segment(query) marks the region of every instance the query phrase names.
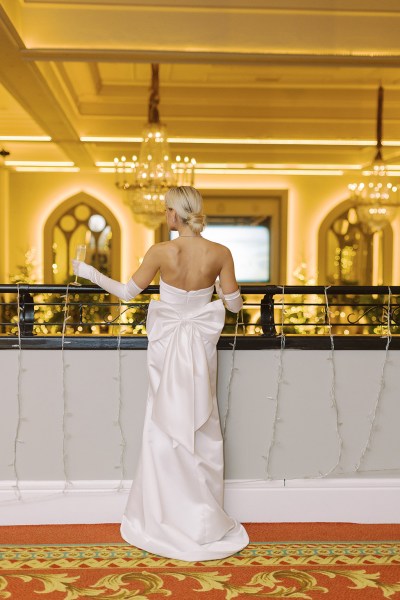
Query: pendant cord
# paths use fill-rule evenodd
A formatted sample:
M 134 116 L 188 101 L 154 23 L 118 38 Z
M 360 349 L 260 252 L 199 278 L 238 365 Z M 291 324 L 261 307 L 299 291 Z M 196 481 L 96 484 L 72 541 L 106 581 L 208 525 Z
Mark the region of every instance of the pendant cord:
M 155 63 L 151 64 L 152 71 L 152 75 L 150 93 L 148 109 L 148 123 L 160 124 L 159 110 L 158 107 L 160 99 L 159 90 L 159 65 Z
M 383 105 L 383 99 L 384 91 L 382 86 L 380 84 L 378 91 L 378 96 L 377 119 L 377 141 L 375 161 L 379 160 L 382 161 L 382 131 L 383 123 L 382 125 Z

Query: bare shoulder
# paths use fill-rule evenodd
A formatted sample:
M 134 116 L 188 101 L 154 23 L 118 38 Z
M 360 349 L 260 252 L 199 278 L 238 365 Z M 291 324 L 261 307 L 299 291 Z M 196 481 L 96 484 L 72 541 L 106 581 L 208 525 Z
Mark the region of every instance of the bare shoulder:
M 166 256 L 173 257 L 176 255 L 177 249 L 175 245 L 171 239 L 167 241 L 159 242 L 153 245 L 150 249 L 152 258 L 161 264 Z
M 165 248 L 163 251 L 163 246 L 166 242 L 162 242 L 160 243 L 156 243 L 149 247 L 145 254 L 144 258 L 144 262 L 146 263 L 159 264 L 162 257 L 165 253 Z
M 226 246 L 217 242 L 208 241 L 211 245 L 212 243 L 213 250 L 221 256 L 221 258 L 227 258 L 231 256 L 231 252 L 229 248 Z
M 165 241 L 163 242 L 159 242 L 154 244 L 149 248 L 148 252 L 150 252 L 155 255 L 162 254 L 166 250 L 171 247 L 171 241 Z

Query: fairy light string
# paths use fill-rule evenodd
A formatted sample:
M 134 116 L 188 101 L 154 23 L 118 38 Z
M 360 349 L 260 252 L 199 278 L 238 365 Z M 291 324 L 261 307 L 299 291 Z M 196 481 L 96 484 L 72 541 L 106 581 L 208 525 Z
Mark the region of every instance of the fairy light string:
M 367 451 L 371 449 L 371 442 L 377 429 L 376 421 L 382 401 L 385 384 L 385 376 L 392 336 L 391 327 L 392 291 L 388 286 L 387 317 L 387 331 L 386 338 L 385 353 L 381 368 L 378 390 L 372 412 L 367 416 L 371 417 L 367 439 L 354 470 L 345 474 L 392 471 L 396 469 L 361 469 Z M 62 446 L 64 481 L 64 494 L 72 483 L 69 477 L 68 448 L 69 433 L 66 419 L 72 415 L 68 411 L 68 402 L 66 369 L 70 366 L 65 360 L 64 345 L 72 343 L 65 339 L 67 322 L 71 317 L 69 313 L 69 284 L 67 284 L 64 304 L 63 309 L 64 314 L 61 341 L 62 383 L 63 412 L 62 417 Z M 19 501 L 23 500 L 19 483 L 18 454 L 19 444 L 25 443 L 21 438 L 21 425 L 24 420 L 22 396 L 22 375 L 24 371 L 22 357 L 20 286 L 17 283 L 18 344 L 13 344 L 13 348 L 18 348 L 17 411 L 13 460 L 8 466 L 13 467 L 15 478 L 14 490 Z M 272 478 L 269 473 L 272 451 L 280 442 L 276 439 L 277 423 L 281 420 L 279 416 L 281 385 L 283 381 L 285 338 L 284 327 L 285 311 L 285 286 L 278 286 L 282 289 L 280 345 L 275 395 L 267 398 L 275 402 L 271 439 L 265 456 L 267 480 Z M 334 409 L 336 418 L 336 433 L 338 440 L 338 459 L 335 465 L 324 473 L 319 470 L 319 475 L 309 476 L 305 475 L 301 478 L 326 478 L 340 463 L 343 446 L 343 440 L 340 434 L 340 427 L 343 423 L 339 419 L 339 412 L 336 399 L 336 373 L 334 337 L 332 331 L 331 314 L 327 292 L 330 286 L 326 286 L 324 290 L 328 329 L 329 327 L 330 350 L 328 359 L 331 365 L 330 407 Z M 120 462 L 114 467 L 121 470 L 121 479 L 116 490 L 121 492 L 126 473 L 125 459 L 126 447 L 126 439 L 123 428 L 122 416 L 123 408 L 121 344 L 122 327 L 121 322 L 121 300 L 119 305 L 117 351 L 117 374 L 114 378 L 118 383 L 117 418 L 113 424 L 119 427 L 121 442 Z M 237 313 L 231 356 L 231 364 L 227 390 L 227 401 L 223 421 L 223 437 L 226 437 L 226 427 L 229 415 L 233 380 L 235 370 L 235 355 L 238 331 L 238 325 L 244 325 L 243 309 L 241 312 L 241 322 Z
M 387 333 L 386 337 L 387 339 L 385 349 L 384 357 L 382 365 L 378 391 L 374 405 L 373 412 L 368 414 L 370 418 L 370 422 L 367 441 L 362 451 L 359 459 L 355 466 L 355 472 L 360 472 L 360 467 L 368 450 L 370 450 L 372 438 L 376 429 L 375 423 L 378 410 L 382 397 L 385 384 L 385 371 L 388 360 L 388 353 L 392 337 L 391 328 L 391 298 L 392 294 L 390 286 L 388 289 L 387 321 Z
M 73 486 L 72 482 L 69 478 L 69 471 L 67 441 L 71 437 L 68 431 L 66 419 L 67 417 L 72 416 L 68 411 L 68 402 L 66 386 L 66 370 L 70 365 L 65 363 L 64 349 L 64 345 L 71 342 L 65 339 L 66 327 L 67 321 L 72 317 L 69 314 L 69 289 L 70 283 L 67 283 L 65 295 L 61 295 L 61 298 L 65 298 L 63 309 L 63 321 L 61 343 L 61 354 L 62 376 L 62 400 L 63 404 L 62 409 L 62 455 L 64 479 L 63 495 L 67 492 L 68 486 Z
M 339 420 L 339 412 L 336 399 L 336 377 L 334 355 L 334 342 L 330 317 L 330 310 L 327 293 L 330 286 L 325 286 L 324 291 L 325 299 L 330 341 L 330 354 L 328 359 L 331 363 L 332 376 L 331 377 L 330 394 L 331 406 L 335 411 L 335 417 L 336 433 L 338 441 L 338 459 L 336 463 L 333 467 L 324 473 L 320 469 L 317 475 L 305 475 L 301 478 L 323 478 L 330 474 L 340 463 L 342 452 L 343 441 L 339 429 L 342 424 Z M 267 397 L 271 400 L 275 400 L 272 433 L 267 455 L 262 457 L 266 460 L 266 475 L 267 479 L 271 479 L 269 472 L 269 468 L 273 446 L 279 445 L 279 441 L 276 440 L 277 423 L 282 419 L 278 416 L 279 410 L 281 385 L 283 381 L 283 368 L 284 364 L 283 357 L 283 352 L 285 348 L 284 317 L 286 312 L 284 298 L 285 289 L 282 285 L 281 339 L 279 356 L 277 380 L 275 397 Z
M 118 382 L 117 419 L 113 424 L 119 427 L 121 441 L 120 442 L 121 451 L 119 464 L 115 465 L 115 469 L 119 469 L 121 473 L 120 481 L 116 489 L 118 493 L 123 489 L 123 484 L 125 477 L 126 468 L 125 463 L 125 455 L 127 443 L 123 429 L 121 416 L 123 408 L 122 389 L 121 357 L 121 337 L 122 333 L 121 318 L 121 298 L 119 302 L 118 329 L 117 346 L 117 376 L 113 378 Z
M 282 289 L 281 310 L 281 321 L 280 344 L 277 375 L 275 396 L 268 396 L 267 399 L 274 401 L 274 412 L 271 436 L 266 455 L 262 456 L 265 461 L 265 471 L 266 479 L 273 479 L 269 474 L 269 469 L 272 451 L 273 447 L 279 445 L 279 441 L 276 440 L 276 434 L 277 422 L 281 420 L 278 414 L 280 399 L 281 385 L 283 381 L 283 356 L 286 340 L 286 336 L 284 330 L 284 320 L 286 312 L 285 305 L 285 286 L 277 286 Z
M 20 284 L 17 284 L 17 320 L 18 340 L 18 344 L 14 344 L 13 347 L 18 347 L 18 357 L 17 362 L 18 366 L 17 383 L 17 420 L 13 446 L 14 450 L 13 455 L 13 460 L 8 466 L 13 467 L 15 479 L 15 484 L 12 486 L 15 490 L 16 496 L 19 502 L 23 500 L 19 484 L 19 479 L 17 462 L 18 452 L 18 444 L 24 444 L 24 441 L 20 437 L 20 432 L 22 419 L 22 408 L 21 387 L 22 361 L 21 327 L 20 326 L 21 317 L 20 294 Z
M 63 403 L 62 426 L 62 434 L 63 438 L 62 445 L 64 480 L 63 494 L 67 492 L 69 486 L 73 486 L 73 482 L 70 480 L 69 473 L 68 450 L 68 441 L 71 437 L 68 431 L 66 417 L 73 416 L 68 410 L 68 398 L 66 382 L 66 370 L 70 365 L 65 362 L 64 345 L 72 342 L 65 340 L 67 321 L 72 317 L 69 314 L 69 284 L 67 284 L 66 290 L 66 294 L 60 297 L 65 298 L 63 309 L 64 314 L 61 341 L 62 379 L 62 393 Z M 123 483 L 125 476 L 125 456 L 126 440 L 123 430 L 121 417 L 122 411 L 122 387 L 121 364 L 121 299 L 119 302 L 118 326 L 117 347 L 117 374 L 113 379 L 117 381 L 118 385 L 117 420 L 113 424 L 119 426 L 121 439 L 120 446 L 122 447 L 119 464 L 114 467 L 121 470 L 121 478 L 117 489 L 118 493 L 123 487 Z M 104 492 L 109 493 L 115 490 L 111 489 Z
M 113 421 L 113 425 L 119 427 L 120 437 L 120 441 L 119 445 L 121 448 L 119 463 L 113 467 L 121 471 L 121 475 L 120 480 L 118 485 L 110 490 L 119 492 L 124 491 L 124 483 L 126 476 L 126 454 L 127 442 L 123 427 L 122 416 L 124 406 L 122 388 L 122 357 L 124 356 L 121 351 L 121 344 L 122 328 L 121 317 L 128 309 L 126 308 L 122 311 L 122 306 L 121 299 L 119 299 L 119 304 L 118 317 L 111 320 L 105 320 L 105 323 L 109 324 L 113 324 L 117 318 L 118 333 L 117 340 L 117 375 L 112 378 L 118 382 L 117 418 Z M 148 303 L 144 304 L 140 303 L 134 305 L 145 309 L 145 317 L 136 324 L 139 326 L 145 324 L 147 317 Z
M 314 478 L 322 478 L 326 477 L 336 469 L 339 465 L 341 460 L 343 445 L 343 440 L 340 431 L 340 427 L 343 423 L 339 419 L 339 411 L 336 396 L 336 381 L 335 350 L 331 319 L 330 317 L 331 313 L 327 291 L 332 286 L 325 286 L 324 289 L 325 303 L 325 307 L 329 333 L 330 343 L 330 351 L 327 360 L 330 361 L 331 367 L 331 381 L 329 393 L 331 402 L 330 407 L 334 409 L 335 415 L 335 431 L 338 442 L 338 458 L 335 464 L 327 472 L 318 471 L 319 474 L 311 477 Z M 309 476 L 304 476 L 304 478 L 309 478 Z
M 232 348 L 231 357 L 231 365 L 228 383 L 227 386 L 227 398 L 225 412 L 224 411 L 222 430 L 223 434 L 223 438 L 225 441 L 226 431 L 226 424 L 229 412 L 230 411 L 231 393 L 232 382 L 234 373 L 238 369 L 234 366 L 235 358 L 235 353 L 237 338 L 239 321 L 239 317 L 240 311 L 236 315 L 236 319 L 234 335 L 234 340 L 231 344 Z

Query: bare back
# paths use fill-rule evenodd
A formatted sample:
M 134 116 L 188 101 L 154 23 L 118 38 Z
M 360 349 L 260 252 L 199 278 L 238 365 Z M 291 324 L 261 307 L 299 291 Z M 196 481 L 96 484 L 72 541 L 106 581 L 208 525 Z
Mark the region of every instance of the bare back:
M 213 285 L 220 272 L 222 267 L 225 248 L 221 245 L 210 241 L 198 236 L 194 237 L 183 237 L 164 243 L 162 249 L 160 265 L 160 274 L 162 279 L 167 283 L 176 287 L 187 290 L 201 289 Z
M 135 282 L 142 288 L 147 287 L 159 269 L 163 281 L 173 286 L 187 291 L 202 289 L 213 285 L 219 276 L 222 289 L 224 293 L 230 293 L 237 290 L 238 286 L 235 276 L 232 256 L 230 250 L 225 246 L 208 240 L 200 236 L 183 236 L 171 241 L 163 242 L 153 245 L 146 254 L 141 266 L 133 276 Z

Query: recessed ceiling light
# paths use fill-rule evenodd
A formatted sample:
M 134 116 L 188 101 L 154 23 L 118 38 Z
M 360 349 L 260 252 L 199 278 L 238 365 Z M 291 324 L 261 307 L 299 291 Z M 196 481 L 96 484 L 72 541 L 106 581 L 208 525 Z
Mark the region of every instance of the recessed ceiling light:
M 24 166 L 22 167 L 15 167 L 15 171 L 20 172 L 78 172 L 81 170 L 77 167 L 55 167 L 45 166 L 47 167 L 41 166 L 42 167 L 36 166 Z
M 72 167 L 76 164 L 71 161 L 20 161 L 6 160 L 5 163 L 6 166 L 21 167 Z
M 16 135 L 18 136 L 0 136 L 0 141 L 18 141 L 16 142 L 22 141 L 43 142 L 48 142 L 53 140 L 50 136 L 30 136 L 28 135 L 24 136 L 20 136 Z
M 123 143 L 139 143 L 143 141 L 143 137 L 123 137 L 119 136 L 115 137 L 95 136 L 83 136 L 79 138 L 81 142 L 88 142 L 97 143 L 95 142 L 110 143 L 116 142 Z

